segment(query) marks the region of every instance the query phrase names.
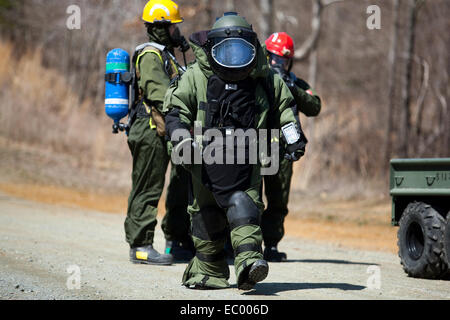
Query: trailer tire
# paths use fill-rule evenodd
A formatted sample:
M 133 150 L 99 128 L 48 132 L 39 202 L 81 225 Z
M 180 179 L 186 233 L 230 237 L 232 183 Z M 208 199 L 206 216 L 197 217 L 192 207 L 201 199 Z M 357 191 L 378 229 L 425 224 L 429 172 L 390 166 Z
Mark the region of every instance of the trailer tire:
M 444 247 L 444 260 L 447 264 L 448 271 L 447 272 L 447 278 L 450 278 L 450 212 L 448 212 L 446 222 L 445 229 L 443 237 Z
M 408 204 L 402 215 L 399 223 L 398 238 L 399 256 L 404 270 L 409 276 L 417 278 L 435 279 L 440 278 L 447 272 L 447 264 L 444 260 L 444 241 L 445 219 L 431 206 L 422 202 L 414 202 Z

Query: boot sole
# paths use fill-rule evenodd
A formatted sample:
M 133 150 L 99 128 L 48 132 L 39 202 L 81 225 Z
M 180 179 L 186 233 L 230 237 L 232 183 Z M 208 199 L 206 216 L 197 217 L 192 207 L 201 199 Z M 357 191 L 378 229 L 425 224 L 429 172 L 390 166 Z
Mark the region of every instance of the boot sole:
M 253 289 L 253 288 L 256 284 L 257 283 L 263 281 L 267 276 L 269 271 L 269 267 L 266 261 L 262 260 L 259 260 L 254 263 L 251 267 L 248 276 L 247 280 L 239 287 L 240 290 L 244 290 L 247 291 Z
M 142 260 L 139 260 L 130 258 L 130 261 L 134 264 L 138 264 L 155 265 L 163 265 L 165 266 L 172 265 L 172 262 L 154 262 Z

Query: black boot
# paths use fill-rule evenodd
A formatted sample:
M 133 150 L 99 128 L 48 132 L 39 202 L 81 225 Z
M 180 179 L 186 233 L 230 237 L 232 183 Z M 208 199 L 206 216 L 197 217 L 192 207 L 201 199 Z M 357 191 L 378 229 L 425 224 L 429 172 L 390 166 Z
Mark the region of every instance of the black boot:
M 171 255 L 173 258 L 174 262 L 188 262 L 194 257 L 195 253 L 194 244 L 193 246 L 192 240 L 183 242 L 175 241 L 166 241 L 166 248 L 165 252 L 167 255 Z
M 269 269 L 268 263 L 264 260 L 258 260 L 243 270 L 242 275 L 238 278 L 242 279 L 238 284 L 238 289 L 243 290 L 251 290 L 255 285 L 257 283 L 264 280 L 267 277 Z
M 279 252 L 276 246 L 271 246 L 269 247 L 265 247 L 264 254 L 264 258 L 266 261 L 273 262 L 283 262 L 287 260 L 287 256 L 286 253 L 282 252 Z
M 170 265 L 173 263 L 173 259 L 171 255 L 164 254 L 160 254 L 154 249 L 152 245 L 146 245 L 148 246 L 131 248 L 130 251 L 130 261 L 134 263 L 144 264 L 163 265 Z

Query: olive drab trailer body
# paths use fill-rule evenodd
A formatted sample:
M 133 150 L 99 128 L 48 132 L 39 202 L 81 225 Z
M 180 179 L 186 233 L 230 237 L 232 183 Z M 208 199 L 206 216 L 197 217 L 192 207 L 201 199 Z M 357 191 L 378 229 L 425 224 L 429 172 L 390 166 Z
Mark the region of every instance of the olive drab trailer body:
M 390 194 L 392 198 L 392 225 L 399 226 L 398 235 L 399 256 L 405 272 L 412 277 L 427 278 L 440 278 L 449 276 L 450 238 L 450 158 L 435 158 L 431 159 L 395 159 L 390 161 Z

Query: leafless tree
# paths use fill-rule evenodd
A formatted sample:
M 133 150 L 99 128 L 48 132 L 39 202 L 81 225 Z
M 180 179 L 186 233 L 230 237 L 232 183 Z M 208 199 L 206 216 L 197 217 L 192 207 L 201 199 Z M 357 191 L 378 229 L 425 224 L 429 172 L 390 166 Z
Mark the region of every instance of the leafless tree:
M 409 0 L 408 5 L 408 17 L 405 41 L 406 39 L 405 62 L 405 73 L 403 78 L 402 89 L 402 129 L 400 147 L 400 152 L 403 157 L 408 157 L 410 153 L 410 144 L 411 112 L 411 97 L 412 71 L 415 52 L 416 25 L 418 12 L 425 0 Z
M 398 41 L 400 26 L 399 14 L 400 6 L 400 0 L 394 0 L 394 11 L 392 23 L 392 28 L 391 43 L 389 53 L 389 59 L 388 63 L 390 72 L 389 78 L 388 89 L 388 96 L 389 102 L 387 106 L 387 125 L 385 139 L 385 158 L 384 160 L 386 167 L 389 165 L 389 160 L 391 156 L 392 148 L 393 121 L 393 117 L 395 106 L 395 95 L 397 67 L 397 61 Z

